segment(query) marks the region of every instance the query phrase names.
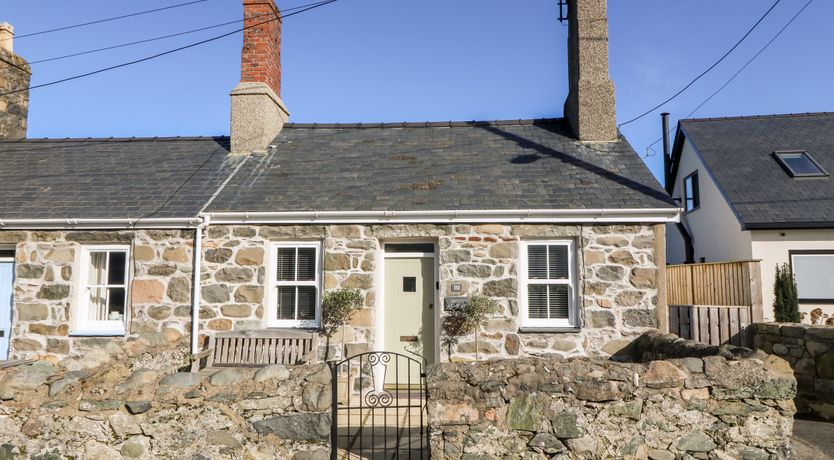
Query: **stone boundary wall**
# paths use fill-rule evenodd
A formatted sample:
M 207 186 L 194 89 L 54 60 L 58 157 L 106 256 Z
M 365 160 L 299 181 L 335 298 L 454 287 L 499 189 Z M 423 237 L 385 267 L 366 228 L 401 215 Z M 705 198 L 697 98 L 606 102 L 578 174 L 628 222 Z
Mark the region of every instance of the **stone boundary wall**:
M 754 343 L 755 347 L 765 352 L 780 356 L 790 364 L 794 371 L 798 386 L 796 403 L 799 413 L 809 413 L 828 420 L 834 420 L 834 326 L 815 326 L 803 324 L 773 323 L 758 323 L 754 325 L 755 330 Z
M 721 356 L 693 357 L 645 363 L 629 363 L 583 358 L 567 360 L 530 358 L 472 363 L 447 363 L 430 366 L 428 373 L 428 399 L 432 457 L 439 460 L 478 459 L 518 459 L 577 458 L 581 459 L 630 458 L 669 460 L 684 458 L 724 459 L 737 458 L 773 459 L 790 458 L 796 382 L 786 362 L 780 358 L 757 352 L 752 357 L 732 360 Z
M 100 460 L 123 459 L 205 459 L 234 458 L 312 460 L 329 458 L 330 398 L 330 371 L 324 363 L 288 367 L 273 365 L 259 369 L 234 368 L 214 369 L 198 373 L 178 372 L 170 367 L 170 359 L 144 360 L 140 358 L 132 361 L 116 360 L 97 367 L 78 367 L 85 362 L 71 359 L 57 364 L 41 361 L 0 371 L 0 458 L 77 459 Z M 64 366 L 64 362 L 74 362 L 73 371 Z

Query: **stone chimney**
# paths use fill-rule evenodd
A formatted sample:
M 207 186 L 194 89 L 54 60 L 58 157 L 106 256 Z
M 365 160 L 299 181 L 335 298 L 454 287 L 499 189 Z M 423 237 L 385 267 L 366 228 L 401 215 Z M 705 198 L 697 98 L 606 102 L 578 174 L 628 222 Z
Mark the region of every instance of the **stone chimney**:
M 280 13 L 273 0 L 243 0 L 244 28 L 243 46 L 241 56 L 241 81 L 231 92 L 231 153 L 248 153 L 265 150 L 279 133 L 290 115 L 280 98 L 281 84 L 281 25 Z
M 13 27 L 7 23 L 0 23 L 0 94 L 14 92 L 0 97 L 0 140 L 26 138 L 29 98 L 29 87 L 31 75 L 31 68 L 25 60 L 13 52 Z
M 568 0 L 569 27 L 568 32 L 569 83 L 569 94 L 565 104 L 564 113 L 578 140 L 582 142 L 605 142 L 617 139 L 618 133 L 616 122 L 615 93 L 614 85 L 609 74 L 607 0 Z

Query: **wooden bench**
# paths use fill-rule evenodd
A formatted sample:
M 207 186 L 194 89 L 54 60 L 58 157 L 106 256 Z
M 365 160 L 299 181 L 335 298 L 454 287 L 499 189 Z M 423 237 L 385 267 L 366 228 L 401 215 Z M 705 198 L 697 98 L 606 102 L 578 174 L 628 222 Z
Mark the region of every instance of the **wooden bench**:
M 197 372 L 201 368 L 200 363 L 205 359 L 204 367 L 260 367 L 272 364 L 280 364 L 291 365 L 317 361 L 318 333 L 296 330 L 268 329 L 259 330 L 224 332 L 216 333 L 210 336 L 207 349 L 192 356 L 192 372 Z

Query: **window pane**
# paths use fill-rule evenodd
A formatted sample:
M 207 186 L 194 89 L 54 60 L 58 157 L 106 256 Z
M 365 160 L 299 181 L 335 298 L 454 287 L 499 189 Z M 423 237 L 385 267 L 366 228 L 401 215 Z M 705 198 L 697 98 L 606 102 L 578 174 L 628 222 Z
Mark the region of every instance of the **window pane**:
M 385 245 L 385 253 L 433 253 L 435 250 L 433 243 L 402 243 L 390 244 L 391 243 Z
M 798 297 L 801 299 L 822 299 L 827 300 L 834 299 L 834 255 L 824 254 L 812 254 L 807 255 L 794 255 L 792 259 L 792 268 L 797 284 Z
M 298 320 L 315 320 L 316 288 L 311 286 L 300 286 L 298 289 Z
M 279 320 L 295 320 L 295 298 L 296 288 L 291 286 L 283 286 L 278 288 L 278 306 L 277 311 Z
M 277 277 L 278 281 L 295 281 L 295 270 L 296 248 L 278 248 L 277 273 Z
M 298 248 L 298 281 L 315 281 L 316 277 L 316 248 Z
M 107 252 L 90 252 L 90 262 L 88 276 L 88 285 L 100 285 L 105 284 L 106 280 L 107 256 Z
M 696 173 L 687 177 L 684 182 L 684 187 L 685 207 L 686 211 L 691 211 L 699 207 L 700 204 L 699 199 L 699 195 L 698 174 Z
M 89 299 L 88 320 L 95 321 L 102 320 L 106 320 L 107 316 L 107 289 L 102 287 L 89 288 Z
M 547 285 L 528 285 L 528 314 L 531 319 L 547 319 Z
M 793 173 L 795 175 L 821 175 L 825 173 L 810 159 L 806 152 L 788 152 L 783 153 L 778 153 L 779 158 L 784 162 Z
M 110 255 L 109 271 L 108 276 L 108 284 L 113 285 L 125 285 L 125 276 L 126 252 L 111 252 Z
M 108 314 L 106 319 L 111 321 L 122 320 L 124 316 L 125 306 L 125 288 L 109 288 L 109 305 L 107 310 Z
M 568 279 L 569 275 L 568 256 L 568 247 L 564 245 L 553 245 L 549 247 L 549 271 L 550 279 Z
M 528 248 L 528 278 L 533 279 L 547 279 L 547 246 L 543 245 L 530 245 Z
M 569 289 L 567 285 L 549 285 L 549 306 L 550 318 L 569 319 Z

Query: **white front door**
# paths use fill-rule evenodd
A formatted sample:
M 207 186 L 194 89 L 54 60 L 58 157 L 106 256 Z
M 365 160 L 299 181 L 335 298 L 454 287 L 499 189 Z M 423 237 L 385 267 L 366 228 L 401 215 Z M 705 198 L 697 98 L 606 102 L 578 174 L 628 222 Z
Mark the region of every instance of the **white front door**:
M 435 257 L 398 257 L 385 259 L 384 336 L 385 351 L 400 353 L 418 359 L 420 355 L 429 363 L 435 363 L 435 332 L 434 327 L 435 305 Z M 386 381 L 390 381 L 390 374 Z
M 5 360 L 8 356 L 10 336 L 11 334 L 11 315 L 13 294 L 14 272 L 15 267 L 13 258 L 7 257 L 0 257 L 0 360 Z

